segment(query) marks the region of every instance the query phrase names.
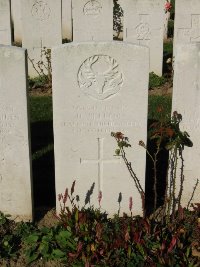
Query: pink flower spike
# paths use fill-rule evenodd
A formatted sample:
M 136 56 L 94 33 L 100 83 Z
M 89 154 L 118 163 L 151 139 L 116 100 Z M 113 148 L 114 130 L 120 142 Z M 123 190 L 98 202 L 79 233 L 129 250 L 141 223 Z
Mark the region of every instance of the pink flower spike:
M 64 205 L 67 201 L 68 195 L 68 187 L 65 191 L 64 197 L 63 200 Z
M 102 199 L 102 191 L 99 191 L 98 197 L 99 207 Z
M 60 202 L 62 198 L 62 194 L 58 194 L 58 199 Z
M 129 199 L 129 210 L 132 211 L 133 204 L 133 200 L 131 196 Z

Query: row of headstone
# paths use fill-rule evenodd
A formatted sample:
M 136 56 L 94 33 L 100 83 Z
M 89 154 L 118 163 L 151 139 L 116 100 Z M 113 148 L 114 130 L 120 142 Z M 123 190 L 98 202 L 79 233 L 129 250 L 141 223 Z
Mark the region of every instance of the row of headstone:
M 0 44 L 11 45 L 11 25 L 10 8 L 10 0 L 0 0 Z
M 29 75 L 33 77 L 38 75 L 35 68 L 39 60 L 45 60 L 41 55 L 41 49 L 45 47 L 49 48 L 62 43 L 62 39 L 71 37 L 72 22 L 71 15 L 73 18 L 73 41 L 109 41 L 113 40 L 113 0 L 104 1 L 100 0 L 57 0 L 53 1 L 35 0 L 17 0 L 12 2 L 12 16 L 14 24 L 14 32 L 15 40 L 20 42 L 20 37 L 22 40 L 22 46 L 28 49 L 28 55 L 31 60 L 34 60 L 34 65 L 29 60 Z M 123 0 L 124 18 L 124 41 L 146 46 L 150 48 L 150 71 L 154 72 L 158 75 L 162 75 L 163 40 L 164 20 L 164 0 L 153 0 L 149 1 L 143 0 Z M 10 0 L 0 0 L 6 2 Z
M 145 150 L 137 145 L 139 140 L 146 141 L 149 58 L 149 51 L 147 47 L 124 42 L 88 42 L 67 44 L 53 49 L 52 55 L 53 77 L 53 92 L 55 156 L 56 191 L 57 195 L 72 184 L 73 180 L 77 180 L 76 192 L 80 197 L 82 205 L 85 201 L 86 193 L 91 194 L 91 203 L 98 207 L 97 195 L 100 190 L 103 196 L 101 207 L 111 214 L 116 213 L 118 208 L 117 200 L 120 193 L 122 196 L 121 209 L 128 213 L 128 200 L 132 195 L 134 204 L 134 214 L 141 214 L 141 199 L 123 162 L 118 158 L 113 156 L 116 146 L 115 140 L 110 136 L 111 132 L 121 131 L 130 138 L 130 142 L 135 150 L 127 150 L 127 156 L 134 165 L 132 165 L 143 187 L 145 183 Z M 1 159 L 0 164 L 0 210 L 24 220 L 32 220 L 32 195 L 28 113 L 26 80 L 27 76 L 25 50 L 19 48 L 0 46 L 0 101 L 1 99 L 0 132 Z M 200 80 L 199 67 L 200 61 L 199 56 L 200 48 L 199 44 L 181 46 L 177 44 L 175 67 L 173 109 L 183 114 L 184 121 L 183 128 L 189 132 L 195 148 L 185 149 L 186 155 L 185 164 L 186 168 L 183 204 L 190 198 L 195 179 L 199 177 L 198 165 L 200 154 L 198 146 L 199 132 L 199 96 Z M 34 5 L 31 1 L 24 0 L 24 9 L 28 7 L 31 13 L 27 14 L 30 21 L 38 20 L 38 29 L 41 34 L 49 29 L 47 23 L 53 7 L 53 1 L 49 1 L 47 6 L 42 6 L 47 21 L 43 23 L 39 7 Z M 198 201 L 199 186 L 193 202 Z M 28 22 L 26 31 L 31 30 Z M 48 46 L 48 33 L 45 41 Z M 17 159 L 16 154 L 21 154 Z M 144 19 L 144 25 L 148 24 Z M 30 9 L 29 4 L 33 4 Z M 57 202 L 57 211 L 59 207 Z
M 131 44 L 111 42 L 89 43 L 67 44 L 53 49 L 52 57 L 53 69 L 53 100 L 55 167 L 56 191 L 57 195 L 61 193 L 76 180 L 76 193 L 80 198 L 80 206 L 88 201 L 98 207 L 97 193 L 102 192 L 101 208 L 111 215 L 117 212 L 118 208 L 117 197 L 122 196 L 120 205 L 123 211 L 129 213 L 128 198 L 133 197 L 134 209 L 134 214 L 142 214 L 141 198 L 137 191 L 124 162 L 118 157 L 114 156 L 116 141 L 110 136 L 110 132 L 122 132 L 129 137 L 133 149 L 127 150 L 127 156 L 143 187 L 145 183 L 145 150 L 137 144 L 139 140 L 146 141 L 149 59 L 149 52 L 148 48 Z M 32 188 L 29 126 L 27 96 L 27 76 L 26 53 L 24 49 L 0 45 L 0 146 L 0 210 L 11 215 L 19 220 L 32 220 Z M 200 75 L 199 71 L 200 61 L 200 44 L 178 45 L 175 66 L 173 105 L 173 109 L 183 114 L 182 130 L 188 131 L 194 144 L 193 148 L 185 148 L 184 153 L 185 176 L 182 203 L 186 205 L 191 196 L 196 179 L 200 177 L 199 165 L 200 155 L 198 142 L 200 133 L 199 129 L 200 113 L 199 105 L 200 99 Z M 200 189 L 199 184 L 192 202 L 198 202 Z M 57 212 L 61 206 L 57 201 Z

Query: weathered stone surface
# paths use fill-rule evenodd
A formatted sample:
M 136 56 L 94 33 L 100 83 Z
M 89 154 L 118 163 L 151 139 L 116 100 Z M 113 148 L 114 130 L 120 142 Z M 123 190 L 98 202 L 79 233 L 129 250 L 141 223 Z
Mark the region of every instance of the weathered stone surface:
M 173 111 L 177 111 L 182 114 L 183 118 L 181 125 L 181 129 L 188 132 L 193 143 L 193 147 L 191 148 L 185 147 L 183 153 L 185 169 L 184 173 L 185 177 L 184 188 L 182 197 L 184 206 L 186 206 L 192 194 L 197 177 L 200 181 L 200 171 L 199 167 L 200 157 L 200 149 L 199 145 L 200 131 L 200 67 L 200 44 L 184 44 L 182 45 L 177 45 L 174 75 L 173 100 Z M 200 184 L 197 189 L 192 202 L 195 203 L 199 202 L 200 196 Z
M 10 9 L 10 0 L 0 0 L 0 44 L 7 45 L 11 45 L 11 26 Z
M 164 0 L 124 0 L 123 6 L 124 12 L 124 40 L 130 42 L 141 45 L 144 45 L 150 48 L 150 70 L 161 76 L 162 74 L 163 49 L 163 39 L 164 23 L 163 25 L 164 17 Z
M 127 150 L 127 157 L 132 162 L 132 166 L 138 176 L 143 187 L 145 183 L 145 150 L 138 145 L 139 140 L 146 142 L 147 109 L 149 60 L 149 48 L 119 42 L 103 43 L 73 43 L 54 48 L 52 56 L 53 70 L 53 99 L 55 156 L 56 190 L 57 195 L 63 192 L 66 187 L 70 188 L 74 180 L 76 180 L 75 194 L 79 194 L 83 206 L 86 194 L 95 182 L 91 203 L 98 207 L 97 192 L 102 191 L 103 196 L 101 207 L 106 210 L 112 215 L 118 211 L 118 195 L 122 193 L 121 211 L 129 213 L 129 197 L 133 196 L 134 214 L 142 213 L 140 196 L 136 189 L 133 181 L 124 163 L 121 158 L 114 156 L 117 145 L 110 132 L 122 132 L 129 138 L 133 148 Z M 57 201 L 57 211 L 60 205 Z
M 22 43 L 22 24 L 21 7 L 21 0 L 12 0 L 11 3 L 11 14 L 14 30 L 14 41 L 18 43 Z
M 65 39 L 72 40 L 72 0 L 62 0 L 62 38 Z
M 73 10 L 72 8 L 73 24 L 73 41 L 113 41 L 113 0 L 107 0 L 106 1 L 100 0 L 72 0 L 72 4 Z
M 62 43 L 61 20 L 61 0 L 22 0 L 22 13 L 23 31 L 23 35 L 22 46 L 28 49 L 28 55 L 30 59 L 34 59 L 34 64 L 37 65 L 36 63 L 40 60 L 46 62 L 44 57 L 41 56 L 41 50 L 43 47 L 50 48 L 53 46 L 58 45 Z M 38 76 L 29 60 L 29 68 L 28 72 L 31 77 Z
M 191 43 L 195 43 L 200 41 L 200 1 L 198 0 L 176 0 L 175 8 L 176 12 L 175 16 L 174 35 L 174 56 L 176 56 L 176 47 L 178 44 Z
M 0 152 L 0 211 L 10 215 L 18 220 L 32 220 L 32 206 L 31 171 L 30 149 L 29 142 L 29 126 L 27 108 L 27 83 L 26 52 L 24 49 L 13 47 L 0 45 Z

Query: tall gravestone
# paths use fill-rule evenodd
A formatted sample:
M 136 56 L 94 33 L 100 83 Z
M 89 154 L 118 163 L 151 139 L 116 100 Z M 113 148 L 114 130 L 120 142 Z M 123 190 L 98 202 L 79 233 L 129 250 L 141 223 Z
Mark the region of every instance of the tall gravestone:
M 72 40 L 72 0 L 62 0 L 62 38 L 65 39 Z
M 11 45 L 11 25 L 10 8 L 10 0 L 0 0 L 0 44 L 7 45 Z
M 164 6 L 165 0 L 124 0 L 123 6 L 124 10 L 124 40 L 130 42 L 141 45 L 144 45 L 150 48 L 150 71 L 155 73 L 161 76 L 162 74 L 163 50 L 163 42 L 164 22 L 163 24 L 164 18 Z
M 45 63 L 45 57 L 41 55 L 41 51 L 44 47 L 49 48 L 53 46 L 58 45 L 62 43 L 61 20 L 61 0 L 21 0 L 22 6 L 22 13 L 23 31 L 22 46 L 28 49 L 28 57 L 32 60 L 33 58 L 36 67 L 38 61 L 41 60 Z M 30 76 L 38 76 L 29 59 L 28 71 Z
M 174 55 L 176 55 L 176 46 L 179 44 L 200 42 L 200 1 L 198 0 L 176 0 L 175 9 L 176 13 L 175 14 L 174 38 Z
M 113 41 L 113 0 L 72 0 L 72 6 L 73 28 L 73 41 Z
M 21 48 L 0 45 L 0 152 L 0 211 L 10 215 L 17 220 L 23 220 L 25 221 L 32 220 L 32 202 L 31 169 L 30 149 L 29 140 L 29 127 L 27 107 L 27 65 L 26 51 Z
M 185 147 L 183 153 L 184 163 L 185 169 L 184 174 L 185 178 L 183 191 L 182 198 L 184 206 L 186 206 L 189 200 L 192 195 L 193 189 L 198 177 L 200 183 L 200 172 L 199 166 L 200 158 L 200 149 L 199 145 L 200 133 L 200 44 L 183 44 L 181 45 L 177 45 L 176 50 L 176 57 L 174 71 L 173 101 L 172 110 L 182 114 L 183 118 L 180 126 L 182 131 L 187 131 L 193 143 L 193 147 L 191 148 Z M 200 198 L 200 184 L 199 184 L 196 190 L 192 203 L 198 203 Z
M 22 24 L 21 7 L 21 0 L 11 0 L 11 14 L 12 20 L 14 31 L 14 41 L 17 43 L 21 43 L 22 41 Z
M 114 156 L 117 145 L 116 141 L 111 136 L 111 132 L 121 132 L 128 136 L 134 149 L 127 149 L 127 157 L 132 162 L 132 166 L 138 176 L 143 187 L 145 183 L 145 150 L 138 145 L 139 140 L 146 141 L 146 137 L 149 60 L 149 53 L 148 48 L 120 42 L 89 43 L 88 42 L 64 45 L 53 49 L 52 61 L 53 65 L 53 101 L 55 161 L 56 191 L 57 195 L 63 192 L 66 187 L 71 187 L 73 181 L 76 180 L 75 193 L 79 195 L 83 206 L 86 196 L 86 192 L 90 193 L 93 183 L 95 183 L 93 193 L 91 197 L 91 204 L 98 206 L 97 196 L 100 190 L 103 196 L 101 207 L 111 214 L 117 213 L 118 207 L 118 196 L 122 192 L 122 200 L 121 207 L 123 211 L 128 213 L 129 197 L 133 196 L 134 214 L 141 213 L 141 198 L 125 165 L 119 157 Z M 60 205 L 57 201 L 57 211 Z

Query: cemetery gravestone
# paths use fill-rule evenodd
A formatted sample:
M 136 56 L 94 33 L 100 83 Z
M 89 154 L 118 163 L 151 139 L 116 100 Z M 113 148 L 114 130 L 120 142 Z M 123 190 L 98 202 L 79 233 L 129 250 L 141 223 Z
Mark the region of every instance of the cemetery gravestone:
M 12 21 L 14 28 L 14 41 L 18 43 L 22 43 L 22 24 L 21 7 L 21 0 L 12 0 L 11 3 L 11 13 Z
M 149 62 L 149 52 L 148 48 L 120 42 L 100 43 L 80 43 L 64 45 L 53 49 L 52 59 L 53 67 L 53 94 L 55 162 L 56 188 L 57 195 L 63 192 L 66 187 L 71 187 L 73 181 L 77 180 L 75 191 L 80 197 L 82 206 L 94 182 L 94 191 L 91 197 L 91 203 L 98 207 L 97 195 L 100 190 L 103 195 L 102 208 L 113 214 L 117 212 L 118 208 L 117 200 L 120 192 L 122 193 L 122 201 L 121 206 L 123 211 L 128 213 L 129 197 L 133 196 L 134 208 L 134 213 L 142 214 L 141 198 L 125 165 L 119 157 L 114 156 L 117 145 L 115 139 L 111 136 L 111 132 L 122 132 L 129 138 L 134 150 L 127 149 L 127 156 L 132 163 L 133 168 L 137 174 L 143 187 L 145 183 L 145 165 L 146 151 L 138 145 L 139 140 L 146 140 L 148 84 Z M 57 212 L 60 205 L 57 201 Z
M 175 8 L 176 12 L 175 22 L 174 35 L 174 54 L 176 54 L 176 47 L 178 44 L 189 43 L 195 43 L 200 41 L 200 1 L 198 0 L 176 0 Z
M 62 0 L 62 38 L 65 39 L 72 40 L 72 0 Z
M 102 1 L 104 0 L 72 0 L 72 4 L 73 28 L 73 41 L 113 41 L 113 0 Z
M 22 46 L 28 49 L 28 56 L 30 59 L 34 59 L 34 64 L 37 65 L 36 63 L 40 60 L 46 62 L 44 57 L 41 56 L 41 51 L 44 47 L 49 48 L 53 46 L 58 45 L 62 43 L 61 22 L 61 0 L 22 0 L 22 9 L 23 31 L 23 35 Z M 29 76 L 33 77 L 38 75 L 34 68 L 29 59 Z
M 9 45 L 11 45 L 11 26 L 10 9 L 10 0 L 0 0 L 0 44 Z
M 155 73 L 161 76 L 162 74 L 163 50 L 163 42 L 164 22 L 163 24 L 164 18 L 164 0 L 124 0 L 123 6 L 124 10 L 124 40 L 130 42 L 141 45 L 144 45 L 150 48 L 150 71 Z
M 31 166 L 29 138 L 29 128 L 27 108 L 27 86 L 26 51 L 21 48 L 0 45 L 0 127 L 0 197 L 0 210 L 6 214 L 10 214 L 14 218 L 25 221 L 32 220 L 32 203 L 31 170 Z
M 200 154 L 199 140 L 200 134 L 200 44 L 183 44 L 181 45 L 177 45 L 176 52 L 176 56 L 174 73 L 173 100 L 172 110 L 179 112 L 183 116 L 183 120 L 181 123 L 181 130 L 188 132 L 193 143 L 193 147 L 191 148 L 185 147 L 183 153 L 184 163 L 185 167 L 184 176 L 185 176 L 184 187 L 182 198 L 184 206 L 186 206 L 192 194 L 197 177 L 200 181 L 200 168 L 199 170 Z M 195 203 L 199 202 L 200 196 L 200 185 L 199 184 L 192 202 Z

